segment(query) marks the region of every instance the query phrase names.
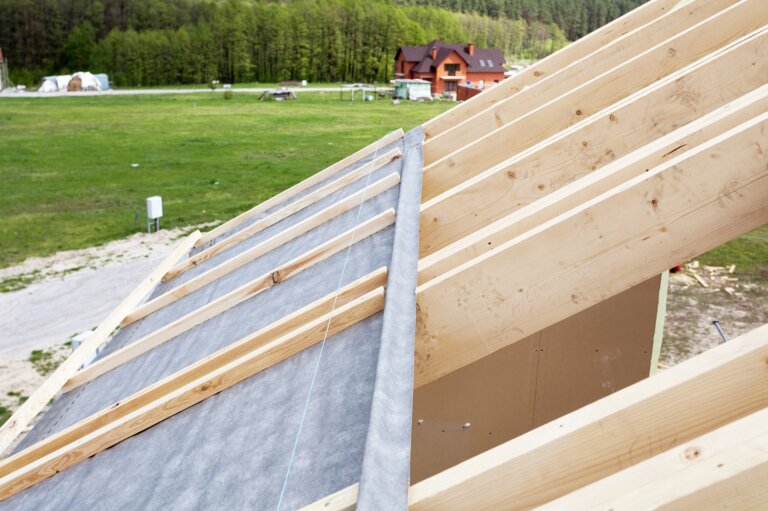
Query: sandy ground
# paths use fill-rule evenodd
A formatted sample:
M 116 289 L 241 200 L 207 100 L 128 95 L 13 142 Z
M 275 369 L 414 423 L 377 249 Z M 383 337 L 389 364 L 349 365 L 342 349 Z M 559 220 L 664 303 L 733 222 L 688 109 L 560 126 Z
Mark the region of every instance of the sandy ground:
M 8 392 L 18 392 L 27 397 L 43 380 L 28 360 L 32 350 L 48 350 L 66 343 L 73 335 L 96 327 L 159 263 L 191 228 L 161 231 L 153 234 L 140 233 L 99 247 L 63 252 L 44 258 L 31 258 L 19 265 L 0 270 L 0 280 L 32 274 L 39 280 L 23 289 L 7 293 L 0 293 L 0 405 L 15 409 L 18 399 L 13 396 L 8 396 Z
M 729 273 L 728 268 L 716 267 L 705 267 L 695 268 L 689 264 L 684 271 L 671 275 L 660 362 L 668 367 L 681 362 L 723 342 L 712 322 L 717 319 L 728 338 L 733 339 L 768 322 L 768 273 L 747 276 Z M 698 276 L 700 281 L 693 276 Z

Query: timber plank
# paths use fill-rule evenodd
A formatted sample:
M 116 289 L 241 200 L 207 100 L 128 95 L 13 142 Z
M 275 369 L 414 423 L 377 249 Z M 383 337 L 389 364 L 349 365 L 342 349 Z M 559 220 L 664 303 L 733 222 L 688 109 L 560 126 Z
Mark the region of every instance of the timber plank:
M 571 511 L 616 510 L 627 511 L 688 509 L 699 511 L 728 509 L 749 510 L 764 510 L 768 505 L 768 407 L 739 419 L 622 471 L 537 508 L 542 511 Z
M 697 120 L 686 125 L 597 170 L 518 209 L 511 207 L 514 203 L 504 202 L 513 212 L 493 222 L 495 215 L 490 217 L 487 225 L 475 225 L 475 218 L 465 215 L 467 224 L 476 228 L 452 244 L 425 257 L 420 260 L 420 283 L 424 283 L 470 260 L 494 249 L 503 243 L 589 200 L 634 177 L 743 123 L 754 117 L 756 112 L 768 112 L 768 84 Z M 484 209 L 475 214 L 482 216 L 497 209 L 496 204 L 502 205 L 502 201 L 494 201 L 489 181 L 498 184 L 504 176 L 493 175 L 481 186 L 486 198 Z M 553 176 L 532 175 L 532 182 L 567 180 L 571 178 L 567 173 L 577 165 L 565 166 L 564 171 Z M 473 202 L 477 189 L 464 196 L 464 203 Z M 512 189 L 510 193 L 503 193 L 505 199 L 520 196 Z M 426 220 L 422 219 L 422 234 L 429 230 Z M 446 215 L 451 214 L 440 203 L 440 210 Z M 764 81 L 768 83 L 768 66 L 766 69 Z M 457 202 L 452 198 L 450 202 L 457 207 Z M 519 180 L 527 180 L 518 173 Z M 670 108 L 671 112 L 676 115 L 675 108 Z M 449 240 L 455 236 L 451 233 Z
M 425 284 L 418 287 L 416 386 L 422 385 L 546 327 L 649 278 L 682 261 L 694 257 L 768 221 L 768 153 L 762 150 L 768 125 L 768 113 L 764 114 L 574 209 L 531 230 Z

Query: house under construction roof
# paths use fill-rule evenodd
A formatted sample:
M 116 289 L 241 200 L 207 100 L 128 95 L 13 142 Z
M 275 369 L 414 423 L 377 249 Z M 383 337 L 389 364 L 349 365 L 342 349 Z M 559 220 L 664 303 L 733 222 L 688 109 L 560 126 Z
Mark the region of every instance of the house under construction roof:
M 768 509 L 768 325 L 657 374 L 667 269 L 768 222 L 768 5 L 762 0 L 653 0 L 496 86 L 408 133 L 395 132 L 207 233 L 190 235 L 98 328 L 0 430 L 0 451 L 11 451 L 0 463 L 0 511 L 80 509 L 489 509 Z M 51 407 L 19 442 L 31 420 L 57 395 Z

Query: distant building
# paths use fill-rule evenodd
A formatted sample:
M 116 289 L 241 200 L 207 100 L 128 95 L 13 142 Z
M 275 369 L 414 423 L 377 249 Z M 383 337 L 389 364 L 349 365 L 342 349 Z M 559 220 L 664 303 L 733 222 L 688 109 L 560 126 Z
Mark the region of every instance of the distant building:
M 501 51 L 493 48 L 488 49 L 476 48 L 473 43 L 462 44 L 448 44 L 435 40 L 426 45 L 418 46 L 401 46 L 395 54 L 395 79 L 420 79 L 430 81 L 432 94 L 441 94 L 445 92 L 456 93 L 459 85 L 471 85 L 497 83 L 503 80 L 505 71 L 502 65 L 506 62 Z

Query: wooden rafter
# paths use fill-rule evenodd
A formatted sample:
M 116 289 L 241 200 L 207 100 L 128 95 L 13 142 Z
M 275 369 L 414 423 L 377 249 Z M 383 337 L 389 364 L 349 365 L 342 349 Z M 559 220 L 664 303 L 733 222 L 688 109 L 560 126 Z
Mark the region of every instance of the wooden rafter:
M 651 0 L 573 43 L 541 60 L 534 65 L 507 79 L 497 86 L 486 91 L 434 118 L 424 124 L 425 138 L 428 140 L 451 128 L 482 111 L 555 73 L 572 62 L 578 61 L 620 37 L 654 20 L 675 8 L 681 0 Z
M 80 368 L 84 364 L 93 358 L 99 348 L 109 340 L 125 315 L 135 308 L 151 291 L 160 281 L 165 272 L 190 250 L 201 235 L 199 231 L 195 231 L 182 241 L 121 303 L 97 328 L 86 341 L 82 343 L 20 407 L 5 423 L 0 430 L 0 455 L 7 450 L 30 423 L 61 390 L 65 384 Z
M 371 173 L 387 165 L 402 156 L 402 152 L 398 149 L 393 149 L 375 159 L 371 162 L 343 176 L 272 213 L 202 251 L 194 255 L 189 262 L 185 261 L 169 271 L 162 280 L 166 282 L 178 276 L 198 264 L 215 256 L 288 217 L 304 209 L 313 205 L 332 194 L 357 181 L 365 178 Z
M 556 72 L 505 100 L 498 102 L 488 109 L 470 118 L 426 142 L 424 146 L 424 161 L 427 166 L 472 140 L 476 140 L 554 99 L 566 93 L 597 76 L 618 66 L 660 43 L 678 35 L 682 27 L 691 26 L 734 4 L 736 0 L 705 0 L 689 4 L 683 8 L 668 13 L 639 28 L 612 41 L 586 57 L 563 66 Z
M 686 443 L 540 507 L 539 511 L 591 511 L 599 509 L 619 509 L 628 511 L 688 509 L 699 511 L 728 509 L 749 510 L 763 510 L 768 508 L 768 447 L 768 407 L 692 440 Z
M 69 391 L 143 354 L 247 300 L 279 284 L 287 279 L 345 249 L 353 242 L 357 242 L 372 235 L 393 224 L 395 219 L 395 210 L 390 209 L 312 249 L 283 265 L 257 278 L 213 301 L 189 313 L 184 316 L 104 357 L 78 372 L 69 379 L 64 387 L 64 391 Z
M 540 107 L 535 109 L 481 138 L 470 142 L 425 168 L 423 194 L 426 201 L 468 179 L 576 123 L 580 122 L 666 76 L 673 74 L 702 58 L 712 58 L 712 52 L 722 51 L 734 40 L 764 25 L 768 19 L 768 11 L 760 1 L 743 0 L 735 5 L 684 31 L 679 35 L 652 48 Z
M 588 175 L 688 123 L 696 121 L 704 114 L 735 100 L 768 82 L 768 66 L 743 66 L 744 62 L 761 61 L 768 35 L 759 37 L 750 39 L 688 69 L 685 73 L 666 78 L 625 101 L 555 135 L 423 204 L 421 215 L 420 256 L 425 257 L 487 226 L 522 207 L 535 202 L 578 178 Z M 658 163 L 678 152 L 663 151 Z M 688 100 L 680 101 L 680 90 L 686 91 Z
M 382 310 L 384 303 L 384 287 L 379 287 L 330 311 L 335 295 L 328 296 L 287 318 L 237 342 L 103 410 L 1 462 L 0 467 L 0 500 L 5 499 L 179 412 L 323 340 L 326 334 L 332 336 Z M 297 319 L 306 315 L 308 309 L 321 314 L 302 325 Z M 382 272 L 377 272 L 376 278 L 364 280 L 361 286 L 366 289 L 373 280 L 380 280 Z
M 354 208 L 360 206 L 364 199 L 370 199 L 399 184 L 400 180 L 400 174 L 394 172 L 368 187 L 349 196 L 308 218 L 276 234 L 272 237 L 245 251 L 157 297 L 149 301 L 129 314 L 122 322 L 122 326 L 126 326 L 148 315 L 209 284 L 254 260 L 317 227 Z M 191 265 L 195 258 L 190 258 L 186 263 Z
M 424 384 L 510 344 L 643 281 L 684 260 L 689 259 L 768 222 L 768 152 L 763 151 L 764 131 L 768 126 L 767 113 L 617 187 L 611 191 L 529 231 L 423 285 L 418 288 L 416 386 Z
M 669 159 L 695 147 L 753 118 L 756 112 L 768 111 L 768 85 L 766 85 L 677 130 L 643 147 L 560 189 L 484 226 L 478 226 L 476 232 L 469 232 L 456 242 L 422 259 L 419 268 L 420 283 L 424 283 L 482 254 L 493 250 L 505 242 L 573 208 L 650 169 L 662 164 Z M 485 215 L 494 210 L 493 191 L 484 183 L 485 208 L 477 211 L 476 215 Z M 561 173 L 557 177 L 536 175 L 536 179 L 557 181 Z M 678 118 L 676 110 L 672 106 L 668 106 L 671 119 Z M 763 70 L 763 83 L 768 82 L 768 70 Z M 465 204 L 473 199 L 474 193 L 464 199 Z M 744 72 L 744 82 L 750 82 L 748 74 Z M 474 218 L 467 218 L 467 223 L 474 224 Z M 428 228 L 422 219 L 423 232 Z M 622 138 L 633 137 L 630 133 Z
M 298 183 L 292 187 L 261 203 L 247 211 L 233 218 L 216 228 L 203 234 L 195 247 L 199 247 L 229 232 L 254 217 L 280 204 L 341 171 L 353 164 L 374 153 L 378 150 L 401 139 L 404 135 L 403 129 L 398 129 L 379 140 L 363 148 L 338 162 Z

